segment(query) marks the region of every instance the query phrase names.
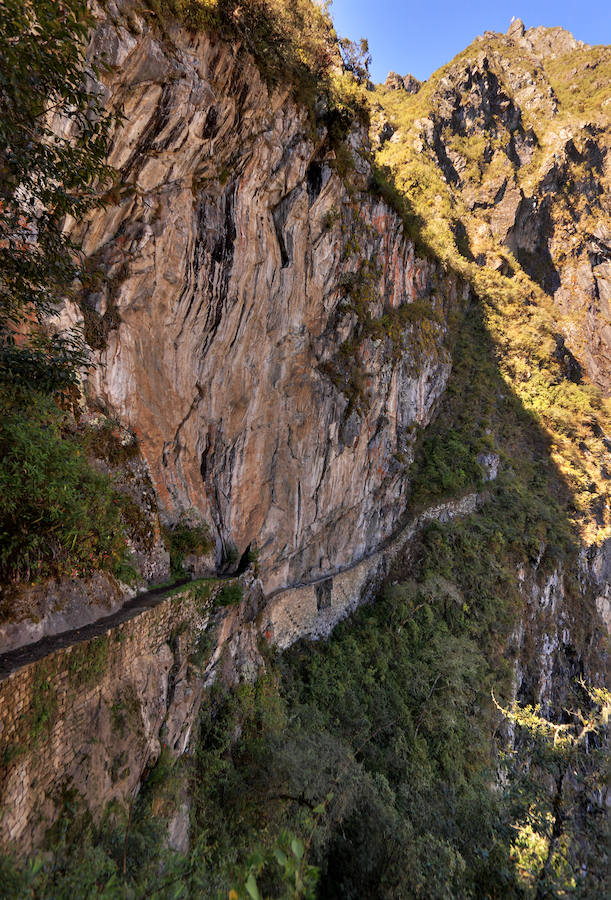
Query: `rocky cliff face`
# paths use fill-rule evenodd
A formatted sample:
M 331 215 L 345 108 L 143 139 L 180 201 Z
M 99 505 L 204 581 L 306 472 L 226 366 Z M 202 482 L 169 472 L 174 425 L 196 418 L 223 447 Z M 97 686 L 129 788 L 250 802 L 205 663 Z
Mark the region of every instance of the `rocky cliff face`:
M 383 164 L 395 147 L 409 154 L 415 175 L 399 201 L 374 168 L 363 125 L 351 128 L 340 148 L 286 88 L 270 89 L 242 46 L 147 15 L 130 0 L 97 5 L 90 55 L 109 64 L 99 84 L 109 106 L 122 111 L 109 159 L 119 174 L 104 210 L 70 226 L 85 251 L 91 276 L 78 302 L 65 304 L 62 324 L 82 321 L 97 364 L 84 382 L 83 421 L 117 419 L 121 462 L 98 461 L 130 500 L 130 548 L 143 579 L 160 580 L 171 566 L 159 522 L 208 522 L 215 540 L 215 560 L 187 559 L 192 573 L 241 572 L 233 591 L 200 582 L 150 608 L 94 638 L 26 663 L 2 682 L 2 795 L 7 808 L 0 843 L 26 850 L 43 843 L 44 827 L 62 814 L 51 792 L 66 779 L 96 817 L 110 799 L 129 804 L 156 760 L 190 754 L 205 690 L 218 681 L 209 709 L 212 741 L 222 690 L 274 670 L 269 645 L 284 651 L 303 638 L 324 639 L 357 605 L 378 599 L 399 618 L 354 625 L 351 641 L 373 648 L 372 665 L 350 702 L 371 745 L 389 726 L 363 717 L 366 703 L 387 703 L 395 729 L 395 698 L 412 703 L 391 766 L 405 777 L 424 772 L 420 747 L 431 741 L 428 761 L 449 755 L 447 736 L 499 734 L 489 712 L 491 686 L 557 720 L 565 714 L 576 678 L 601 683 L 604 655 L 601 618 L 608 622 L 611 578 L 608 483 L 611 466 L 601 391 L 610 389 L 606 124 L 590 108 L 607 54 L 581 45 L 560 29 L 530 29 L 515 22 L 507 36 L 487 34 L 426 84 L 392 74 L 374 101 L 374 145 Z M 123 604 L 123 584 L 98 575 L 51 589 L 47 583 L 15 589 L 19 614 L 0 630 L 3 650 L 88 621 Z M 189 788 L 183 779 L 178 797 L 156 799 L 144 815 L 168 820 L 171 847 L 189 849 Z M 301 724 L 292 740 L 300 780 L 315 782 L 329 737 L 316 715 L 311 738 Z M 423 222 L 431 231 L 449 226 L 461 259 L 425 247 Z M 243 725 L 238 714 L 222 747 L 223 765 L 239 766 Z M 456 794 L 453 757 L 423 802 Z M 421 667 L 397 687 L 385 680 L 401 654 Z M 302 663 L 289 653 L 270 680 L 282 708 L 280 681 Z M 573 98 L 565 78 L 568 60 L 589 90 Z M 410 203 L 434 170 L 426 205 L 411 216 Z M 291 794 L 271 798 L 312 808 L 302 787 Z M 353 676 L 331 661 L 333 690 Z M 279 749 L 301 712 L 287 708 Z M 485 279 L 466 281 L 476 271 L 502 278 L 487 295 Z M 357 732 L 353 722 L 339 746 L 339 761 Z M 546 435 L 541 411 L 561 412 Z M 323 650 L 318 671 L 303 684 L 326 678 Z M 390 766 L 379 780 L 388 803 Z M 243 572 L 256 550 L 257 566 Z
M 348 140 L 354 167 L 341 179 L 323 128 L 316 132 L 286 91 L 268 91 L 254 65 L 238 48 L 170 25 L 163 35 L 130 7 L 108 4 L 92 42 L 92 55 L 111 64 L 103 83 L 108 102 L 126 116 L 114 139 L 110 161 L 121 177 L 107 209 L 75 227 L 88 258 L 109 277 L 101 289 L 85 294 L 82 303 L 87 334 L 99 364 L 86 383 L 90 401 L 112 411 L 137 434 L 166 518 L 172 519 L 194 507 L 216 531 L 218 563 L 240 556 L 256 543 L 267 590 L 323 573 L 373 548 L 393 531 L 405 505 L 409 466 L 417 431 L 430 420 L 450 370 L 448 314 L 459 309 L 467 290 L 457 279 L 416 255 L 397 215 L 367 190 L 370 174 L 365 136 L 355 129 Z
M 256 548 L 264 593 L 331 575 L 375 551 L 398 529 L 408 504 L 411 462 L 418 433 L 433 417 L 451 371 L 452 327 L 470 295 L 466 283 L 415 252 L 398 215 L 373 192 L 367 137 L 355 125 L 345 143 L 351 161 L 340 166 L 324 126 L 315 127 L 287 90 L 271 90 L 241 47 L 167 23 L 163 31 L 127 1 L 100 8 L 90 53 L 110 66 L 102 85 L 109 105 L 124 112 L 109 159 L 120 175 L 106 210 L 75 226 L 93 270 L 104 274 L 65 315 L 83 321 L 98 363 L 85 384 L 90 404 L 112 412 L 136 434 L 165 520 L 196 513 L 210 522 L 216 541 L 216 566 L 234 567 Z M 386 92 L 410 102 L 410 127 L 385 124 L 380 142 L 406 146 L 437 167 L 456 204 L 454 229 L 466 258 L 509 277 L 518 266 L 554 299 L 557 333 L 555 353 L 564 379 L 579 382 L 584 372 L 608 390 L 604 215 L 609 174 L 604 121 L 585 97 L 563 94 L 566 62 L 572 60 L 580 84 L 596 94 L 608 60 L 559 29 L 525 29 L 518 21 L 506 36 L 487 34 L 423 86 L 391 78 Z M 560 605 L 548 618 L 532 611 L 528 597 L 552 595 L 529 562 L 526 569 L 525 607 L 535 662 L 528 683 L 545 669 L 546 640 L 575 648 L 574 628 L 557 624 L 570 614 L 569 591 L 559 587 Z M 598 525 L 604 526 L 610 514 L 602 491 Z
M 569 515 L 579 505 L 585 513 L 580 524 L 586 544 L 577 560 L 540 570 L 544 542 L 519 565 L 521 622 L 511 644 L 516 656 L 516 694 L 522 703 L 540 704 L 546 715 L 560 715 L 568 687 L 586 672 L 599 675 L 602 645 L 594 608 L 608 621 L 609 444 L 605 402 L 599 400 L 579 426 L 583 406 L 561 424 L 556 412 L 577 385 L 595 384 L 607 397 L 611 389 L 609 283 L 610 144 L 609 48 L 587 46 L 559 27 L 528 29 L 517 19 L 505 35 L 487 32 L 411 94 L 394 72 L 376 92 L 372 107 L 372 139 L 378 163 L 387 167 L 406 198 L 407 209 L 436 251 L 472 277 L 484 301 L 489 332 L 504 378 L 554 435 L 549 452 L 570 492 Z M 591 467 L 585 503 L 577 500 L 581 488 L 572 463 Z M 540 312 L 538 338 L 529 337 L 529 309 Z M 536 381 L 547 367 L 549 386 L 542 391 Z M 498 433 L 498 416 L 492 414 L 486 434 Z M 504 388 L 494 395 L 497 408 L 504 395 Z M 537 356 L 536 343 L 549 345 Z
M 559 350 L 573 378 L 579 380 L 582 369 L 607 395 L 611 387 L 611 326 L 609 253 L 611 237 L 609 227 L 610 147 L 608 86 L 611 62 L 610 48 L 586 46 L 561 28 L 526 28 L 516 19 L 505 36 L 488 32 L 432 77 L 414 102 L 409 117 L 391 140 L 404 142 L 435 163 L 460 208 L 454 210 L 468 232 L 468 250 L 480 263 L 510 274 L 517 264 L 554 300 L 558 318 Z M 514 259 L 505 258 L 507 249 Z
M 607 540 L 599 547 L 582 554 L 574 572 L 562 565 L 549 572 L 539 572 L 537 563 L 519 567 L 518 575 L 523 612 L 519 625 L 510 643 L 515 660 L 515 695 L 521 704 L 539 705 L 544 716 L 551 719 L 559 717 L 570 702 L 570 692 L 577 680 L 586 677 L 596 683 L 605 684 L 605 650 L 608 640 L 611 591 L 611 542 Z

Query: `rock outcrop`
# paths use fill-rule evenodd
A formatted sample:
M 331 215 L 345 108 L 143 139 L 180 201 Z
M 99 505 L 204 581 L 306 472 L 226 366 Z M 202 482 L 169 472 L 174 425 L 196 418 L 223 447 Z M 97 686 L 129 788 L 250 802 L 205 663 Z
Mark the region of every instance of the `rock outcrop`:
M 609 78 L 610 48 L 586 46 L 561 28 L 525 28 L 522 20 L 514 20 L 506 35 L 487 32 L 422 85 L 416 97 L 404 96 L 394 75 L 377 91 L 371 134 L 379 164 L 388 167 L 416 216 L 431 218 L 423 226 L 430 244 L 480 285 L 497 358 L 506 378 L 529 408 L 550 424 L 553 441 L 565 442 L 562 452 L 550 452 L 570 493 L 567 530 L 579 531 L 575 507 L 582 509 L 581 551 L 566 561 L 541 564 L 546 552 L 545 542 L 525 555 L 518 569 L 520 624 L 507 651 L 516 657 L 516 696 L 521 703 L 540 705 L 547 717 L 561 717 L 576 678 L 601 682 L 605 645 L 601 617 L 608 621 L 609 595 L 608 540 L 611 510 L 608 483 L 608 417 L 601 397 L 581 420 L 579 409 L 560 426 L 552 408 L 578 385 L 589 392 L 592 381 L 606 397 L 611 391 L 611 340 L 609 302 L 611 148 Z M 521 311 L 528 306 L 545 312 L 549 338 L 538 366 L 532 363 L 545 328 L 535 337 Z M 568 458 L 591 464 L 584 503 L 576 501 L 581 488 Z M 549 358 L 552 362 L 549 398 L 536 379 Z M 434 233 L 436 222 L 447 230 L 437 242 Z M 485 434 L 492 435 L 497 425 L 491 420 Z M 591 435 L 597 440 L 594 452 L 587 445 Z
M 582 554 L 578 564 L 577 576 L 578 588 L 572 578 L 574 574 L 560 566 L 548 572 L 540 572 L 536 563 L 519 567 L 518 574 L 524 610 L 520 624 L 513 638 L 511 651 L 515 658 L 515 696 L 521 704 L 539 705 L 545 718 L 557 719 L 570 702 L 570 693 L 577 681 L 585 677 L 601 684 L 605 681 L 604 668 L 609 631 L 609 541 L 603 546 Z M 596 604 L 584 603 L 584 598 L 596 597 Z
M 404 76 L 401 76 L 396 73 L 391 71 L 388 75 L 385 82 L 385 86 L 391 90 L 403 90 L 409 93 L 417 93 L 421 86 L 421 82 L 410 73 Z
M 416 248 L 408 234 L 409 210 L 403 217 L 376 191 L 364 125 L 354 124 L 340 144 L 285 88 L 270 88 L 242 46 L 168 22 L 163 29 L 130 0 L 112 0 L 96 7 L 90 57 L 107 63 L 99 84 L 108 106 L 123 112 L 113 137 L 110 161 L 120 175 L 104 209 L 68 226 L 82 244 L 91 274 L 78 302 L 67 300 L 60 323 L 82 322 L 97 365 L 83 379 L 83 416 L 110 415 L 133 438 L 133 453 L 120 465 L 99 462 L 133 505 L 130 547 L 142 579 L 157 580 L 169 574 L 170 560 L 160 524 L 208 523 L 215 542 L 214 559 L 194 553 L 184 558 L 185 570 L 196 576 L 216 571 L 239 575 L 239 589 L 226 603 L 221 585 L 195 584 L 110 625 L 98 637 L 59 647 L 9 673 L 0 685 L 1 846 L 25 852 L 43 844 L 44 829 L 60 815 L 63 788 L 70 788 L 97 820 L 110 800 L 129 805 L 155 762 L 187 754 L 204 693 L 217 678 L 232 686 L 256 679 L 271 651 L 286 649 L 302 638 L 323 639 L 361 603 L 372 601 L 396 571 L 409 574 L 429 532 L 467 516 L 468 549 L 452 571 L 467 569 L 476 554 L 470 543 L 494 497 L 499 521 L 485 522 L 486 562 L 499 567 L 498 596 L 475 580 L 462 591 L 440 572 L 423 573 L 422 584 L 446 584 L 464 622 L 487 604 L 506 619 L 498 628 L 490 615 L 491 667 L 513 662 L 515 698 L 561 716 L 570 683 L 584 674 L 598 678 L 604 657 L 601 621 L 609 618 L 611 567 L 608 538 L 578 552 L 566 544 L 546 556 L 551 520 L 568 494 L 549 473 L 547 441 L 510 433 L 511 449 L 502 445 L 504 406 L 518 419 L 509 377 L 474 396 L 484 439 L 467 442 L 463 399 L 480 373 L 476 302 L 468 308 L 472 330 L 455 367 L 460 372 L 438 420 L 454 438 L 443 450 L 433 434 L 430 450 L 434 502 L 409 507 L 411 469 L 420 435 L 436 416 L 452 371 L 454 342 L 472 291 L 460 277 Z M 508 273 L 518 265 L 553 299 L 559 320 L 553 362 L 570 387 L 589 377 L 608 393 L 611 373 L 607 132 L 599 122 L 562 113 L 556 64 L 591 50 L 559 29 L 529 29 L 517 19 L 506 36 L 484 35 L 471 56 L 452 64 L 429 86 L 391 72 L 386 85 L 394 101 L 423 104 L 409 132 L 376 117 L 373 143 L 404 142 L 435 164 L 451 191 L 454 234 L 470 264 Z M 98 618 L 124 602 L 124 585 L 99 573 L 88 582 L 20 588 L 21 615 L 0 631 L 4 649 Z M 167 817 L 169 846 L 186 852 L 189 844 L 189 795 L 184 782 Z M 548 477 L 561 500 L 544 507 L 520 505 Z M 500 533 L 501 499 L 517 505 L 512 527 Z M 527 454 L 527 477 L 516 474 L 519 451 Z

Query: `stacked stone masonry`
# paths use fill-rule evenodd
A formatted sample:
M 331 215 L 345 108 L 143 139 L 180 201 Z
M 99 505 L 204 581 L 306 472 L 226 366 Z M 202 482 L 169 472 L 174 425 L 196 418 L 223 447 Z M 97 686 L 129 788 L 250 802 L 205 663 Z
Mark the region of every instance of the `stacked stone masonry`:
M 93 812 L 101 811 L 102 805 L 114 799 L 124 801 L 135 792 L 145 769 L 156 761 L 163 742 L 174 755 L 183 752 L 204 688 L 189 670 L 186 648 L 193 646 L 208 620 L 206 607 L 199 606 L 192 592 L 170 597 L 157 606 L 95 638 L 55 652 L 12 673 L 0 685 L 0 845 L 25 852 L 40 843 L 61 801 L 62 792 L 75 789 Z
M 432 520 L 445 521 L 474 512 L 483 497 L 473 492 L 458 500 L 449 502 L 427 509 L 404 527 L 394 539 L 386 543 L 377 551 L 334 573 L 329 574 L 309 584 L 280 591 L 271 598 L 262 613 L 261 628 L 264 636 L 272 643 L 283 650 L 300 638 L 305 637 L 319 639 L 328 637 L 336 624 L 365 602 L 372 600 L 390 568 L 391 562 L 406 546 L 418 530 Z

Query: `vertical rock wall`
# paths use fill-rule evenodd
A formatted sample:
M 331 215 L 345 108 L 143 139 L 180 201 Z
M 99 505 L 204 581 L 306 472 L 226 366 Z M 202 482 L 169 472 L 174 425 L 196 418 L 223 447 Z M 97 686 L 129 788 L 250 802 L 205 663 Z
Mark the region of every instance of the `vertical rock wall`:
M 162 35 L 125 2 L 122 11 L 110 3 L 91 42 L 93 58 L 104 56 L 112 71 L 104 76 L 107 101 L 126 116 L 115 136 L 110 160 L 121 176 L 108 208 L 75 227 L 93 268 L 105 273 L 106 283 L 83 296 L 82 309 L 69 308 L 64 319 L 82 317 L 99 363 L 87 385 L 92 403 L 107 407 L 138 434 L 164 514 L 171 519 L 195 507 L 216 530 L 218 562 L 257 546 L 266 590 L 320 574 L 369 551 L 390 534 L 404 508 L 412 450 L 418 430 L 429 422 L 450 370 L 448 315 L 466 298 L 466 288 L 434 264 L 417 258 L 397 215 L 370 193 L 366 138 L 356 130 L 349 139 L 354 167 L 340 179 L 324 128 L 313 130 L 305 110 L 296 107 L 287 90 L 269 92 L 253 63 L 240 48 L 169 25 Z M 367 334 L 362 329 L 363 314 L 378 322 Z M 402 328 L 392 333 L 392 316 L 401 314 Z

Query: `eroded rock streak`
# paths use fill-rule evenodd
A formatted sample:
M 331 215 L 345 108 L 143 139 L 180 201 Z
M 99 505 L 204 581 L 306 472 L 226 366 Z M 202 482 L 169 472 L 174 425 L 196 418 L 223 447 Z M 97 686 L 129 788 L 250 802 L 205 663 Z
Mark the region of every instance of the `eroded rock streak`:
M 417 258 L 397 215 L 367 190 L 370 176 L 364 136 L 356 131 L 350 139 L 355 164 L 346 184 L 336 173 L 324 130 L 313 133 L 304 110 L 297 108 L 287 92 L 269 92 L 254 65 L 236 47 L 171 27 L 161 36 L 136 16 L 129 31 L 119 12 L 103 20 L 92 41 L 93 57 L 105 52 L 112 68 L 105 85 L 109 105 L 122 109 L 125 117 L 115 136 L 110 161 L 120 173 L 120 184 L 108 208 L 76 226 L 88 258 L 108 277 L 101 288 L 82 297 L 85 323 L 99 363 L 87 382 L 92 401 L 104 405 L 136 431 L 165 515 L 172 520 L 191 507 L 200 511 L 216 532 L 218 562 L 257 543 L 266 591 L 278 588 L 347 563 L 376 546 L 392 532 L 405 505 L 409 466 L 418 429 L 429 422 L 450 373 L 448 314 L 466 298 L 466 287 L 431 263 Z M 381 328 L 369 336 L 362 329 L 363 308 L 374 320 L 411 303 L 415 314 L 396 340 Z M 65 317 L 80 318 L 81 310 L 73 307 Z

